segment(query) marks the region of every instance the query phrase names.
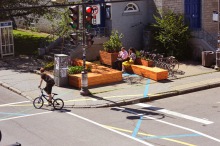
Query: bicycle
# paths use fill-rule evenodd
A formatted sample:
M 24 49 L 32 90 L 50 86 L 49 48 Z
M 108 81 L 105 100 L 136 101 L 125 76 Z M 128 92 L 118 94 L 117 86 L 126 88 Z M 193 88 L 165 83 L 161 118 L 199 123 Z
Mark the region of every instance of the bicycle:
M 168 56 L 170 57 L 166 57 L 166 63 L 168 63 L 171 67 L 171 68 L 175 73 L 179 68 L 179 63 L 177 59 L 173 56 Z
M 36 109 L 39 109 L 43 106 L 44 102 L 43 97 L 49 104 L 49 101 L 47 97 L 49 97 L 49 96 L 44 94 L 43 91 L 45 89 L 40 88 L 41 92 L 41 95 L 38 97 L 34 99 L 33 104 Z M 60 110 L 64 107 L 64 103 L 62 99 L 58 98 L 54 99 L 54 96 L 59 94 L 53 93 L 52 94 L 52 104 L 54 108 L 54 109 L 59 110 Z

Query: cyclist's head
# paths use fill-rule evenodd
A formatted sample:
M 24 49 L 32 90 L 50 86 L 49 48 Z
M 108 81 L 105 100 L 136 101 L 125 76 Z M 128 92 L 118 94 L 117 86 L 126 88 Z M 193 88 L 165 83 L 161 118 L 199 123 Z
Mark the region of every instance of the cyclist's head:
M 44 68 L 40 68 L 40 72 L 42 73 L 46 70 Z

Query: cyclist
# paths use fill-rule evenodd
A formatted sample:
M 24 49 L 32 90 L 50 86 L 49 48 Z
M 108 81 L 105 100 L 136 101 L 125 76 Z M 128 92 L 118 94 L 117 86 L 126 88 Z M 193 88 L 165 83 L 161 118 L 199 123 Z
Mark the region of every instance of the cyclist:
M 51 96 L 52 89 L 53 85 L 54 87 L 55 82 L 53 78 L 49 75 L 45 73 L 45 69 L 43 68 L 40 69 L 41 75 L 40 85 L 37 87 L 40 88 L 44 79 L 45 83 L 46 81 L 46 87 L 44 89 L 46 93 L 47 93 L 49 97 L 49 101 L 48 105 L 50 106 L 52 103 L 52 94 Z

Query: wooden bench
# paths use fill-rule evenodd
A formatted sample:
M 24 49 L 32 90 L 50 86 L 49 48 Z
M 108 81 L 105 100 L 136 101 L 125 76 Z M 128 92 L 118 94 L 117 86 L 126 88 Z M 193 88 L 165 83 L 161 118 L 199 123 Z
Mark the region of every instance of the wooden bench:
M 117 70 L 106 67 L 96 64 L 86 61 L 86 67 L 91 67 L 91 72 L 90 72 L 87 74 L 88 78 L 88 85 L 89 87 L 93 86 L 98 85 L 108 84 L 122 81 L 122 72 Z M 67 77 L 69 77 L 69 85 L 79 88 L 81 88 L 81 81 L 82 75 L 80 74 L 71 74 Z M 83 65 L 83 61 L 79 59 L 75 59 L 73 60 L 72 61 L 72 65 L 82 66 Z
M 133 72 L 134 73 L 142 76 L 148 78 L 152 79 L 156 81 L 163 80 L 168 78 L 168 71 L 157 67 L 149 67 L 141 65 L 131 65 L 131 67 L 130 67 Z

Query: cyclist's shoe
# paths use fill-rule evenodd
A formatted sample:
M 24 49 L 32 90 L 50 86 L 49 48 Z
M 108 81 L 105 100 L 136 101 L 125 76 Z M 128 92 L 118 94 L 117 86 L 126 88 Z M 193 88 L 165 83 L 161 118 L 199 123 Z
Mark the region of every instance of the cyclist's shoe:
M 52 101 L 49 101 L 47 106 L 52 106 Z

